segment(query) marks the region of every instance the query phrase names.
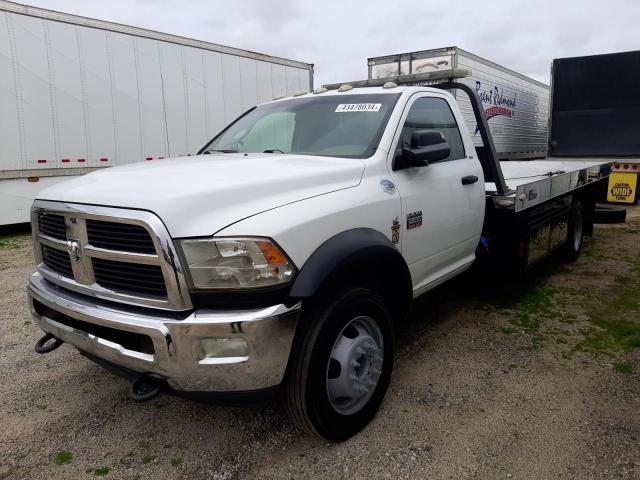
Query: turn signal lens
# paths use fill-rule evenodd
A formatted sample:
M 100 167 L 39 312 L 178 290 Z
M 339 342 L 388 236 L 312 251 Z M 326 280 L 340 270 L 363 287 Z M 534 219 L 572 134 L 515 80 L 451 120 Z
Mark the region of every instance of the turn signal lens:
M 280 265 L 286 265 L 288 261 L 281 251 L 271 243 L 267 241 L 257 241 L 256 243 L 262 252 L 268 263 L 273 266 Z

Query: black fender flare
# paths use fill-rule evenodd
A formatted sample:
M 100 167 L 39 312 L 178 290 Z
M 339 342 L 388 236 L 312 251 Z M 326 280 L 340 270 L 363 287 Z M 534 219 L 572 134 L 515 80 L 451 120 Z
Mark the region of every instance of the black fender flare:
M 409 269 L 404 258 L 393 243 L 388 238 L 378 231 L 370 228 L 354 228 L 340 233 L 328 239 L 316 249 L 303 265 L 290 290 L 290 296 L 296 298 L 309 298 L 315 296 L 322 288 L 326 281 L 332 277 L 353 269 L 365 266 L 371 267 L 383 274 L 382 281 L 386 291 L 379 292 L 388 299 L 391 308 L 397 318 L 405 316 L 413 299 L 412 284 Z

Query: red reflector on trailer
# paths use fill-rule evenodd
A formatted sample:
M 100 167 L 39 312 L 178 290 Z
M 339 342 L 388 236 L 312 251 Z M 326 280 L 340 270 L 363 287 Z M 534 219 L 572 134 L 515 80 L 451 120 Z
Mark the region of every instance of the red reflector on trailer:
M 64 158 L 66 159 L 61 159 L 61 162 L 64 163 L 69 163 L 70 161 L 70 159 L 68 159 Z
M 80 158 L 76 160 L 78 161 L 77 162 L 83 163 L 86 162 L 86 159 Z
M 146 160 L 153 160 L 153 157 L 146 157 Z
M 108 160 L 108 158 L 100 158 L 100 161 L 103 162 L 107 162 Z
M 636 170 L 638 169 L 638 165 L 637 164 L 633 164 L 632 167 L 632 169 Z
M 43 164 L 47 162 L 47 160 L 45 159 L 38 159 L 37 162 L 39 164 Z
M 39 181 L 39 177 L 28 177 L 27 179 L 29 183 L 34 183 Z
M 521 239 L 519 251 L 519 256 L 520 258 L 524 258 L 526 254 L 526 241 Z
M 164 157 L 158 157 L 158 159 L 164 159 Z

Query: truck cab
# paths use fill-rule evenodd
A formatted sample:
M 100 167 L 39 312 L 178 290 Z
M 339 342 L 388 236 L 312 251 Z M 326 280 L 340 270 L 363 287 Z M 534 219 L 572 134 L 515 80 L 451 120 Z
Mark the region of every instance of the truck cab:
M 457 85 L 403 86 L 387 82 L 378 86 L 326 88 L 257 106 L 228 126 L 194 156 L 126 166 L 88 174 L 43 191 L 31 210 L 37 268 L 28 289 L 32 314 L 46 334 L 35 347 L 42 354 L 68 342 L 92 360 L 133 380 L 131 396 L 145 401 L 162 391 L 240 399 L 277 396 L 300 428 L 330 440 L 343 440 L 360 431 L 374 416 L 389 384 L 394 358 L 394 337 L 414 298 L 469 268 L 481 248 L 526 263 L 521 244 L 534 231 L 544 252 L 560 248 L 577 257 L 584 233 L 589 233 L 587 188 L 603 177 L 602 162 L 587 163 L 533 180 L 557 179 L 559 186 L 544 201 L 522 200 L 518 188 L 509 188 L 495 157 L 484 117 L 477 117 L 486 146 L 481 159 L 454 98 L 445 90 Z M 543 221 L 532 224 L 533 212 L 545 211 Z

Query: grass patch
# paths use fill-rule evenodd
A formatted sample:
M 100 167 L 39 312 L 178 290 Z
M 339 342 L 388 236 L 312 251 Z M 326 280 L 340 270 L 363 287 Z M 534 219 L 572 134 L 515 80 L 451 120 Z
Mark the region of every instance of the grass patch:
M 629 313 L 640 309 L 640 289 L 636 284 L 625 288 L 617 288 L 614 292 L 612 297 L 596 305 L 589 313 L 591 323 L 593 327 L 582 333 L 585 338 L 575 346 L 575 351 L 586 351 L 596 354 L 605 354 L 611 356 L 620 351 L 627 352 L 640 348 L 640 323 L 637 315 Z
M 20 249 L 21 247 L 20 243 L 17 239 L 13 238 L 6 238 L 4 239 L 0 238 L 0 249 L 3 250 L 9 250 Z
M 545 339 L 545 337 L 540 335 L 536 335 L 531 338 L 532 348 L 535 349 L 539 349 L 542 345 Z
M 142 458 L 141 460 L 144 465 L 149 464 L 153 462 L 156 458 L 156 457 L 151 455 L 147 455 L 143 457 Z
M 105 476 L 109 473 L 110 469 L 109 467 L 102 467 L 95 469 L 93 472 L 95 476 Z
M 37 408 L 41 410 L 46 411 L 48 409 L 48 405 L 44 404 L 40 404 L 42 405 L 37 405 Z
M 498 330 L 498 331 L 504 334 L 512 334 L 516 332 L 517 331 L 515 328 L 509 327 L 503 327 L 499 329 Z
M 54 459 L 55 461 L 58 465 L 62 465 L 68 463 L 72 460 L 73 456 L 72 456 L 71 452 L 70 452 L 66 450 L 61 450 L 63 451 L 58 451 L 55 455 Z
M 177 466 L 183 463 L 183 462 L 182 458 L 178 457 L 175 457 L 170 459 L 170 464 L 173 466 Z
M 640 287 L 634 286 L 635 287 L 622 288 L 618 290 L 618 294 L 615 299 L 610 302 L 609 306 L 613 308 L 618 308 L 628 310 L 636 310 L 640 308 Z
M 614 363 L 614 368 L 616 372 L 624 374 L 629 374 L 633 373 L 633 368 L 630 364 L 626 363 Z
M 599 327 L 611 338 L 612 342 L 616 344 L 624 350 L 629 351 L 640 347 L 640 324 L 628 320 L 622 319 L 620 320 L 597 320 L 592 322 Z
M 538 330 L 540 326 L 539 320 L 528 313 L 520 313 L 510 320 L 510 323 L 517 327 L 519 327 L 529 332 Z

